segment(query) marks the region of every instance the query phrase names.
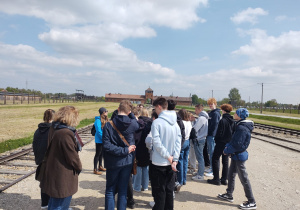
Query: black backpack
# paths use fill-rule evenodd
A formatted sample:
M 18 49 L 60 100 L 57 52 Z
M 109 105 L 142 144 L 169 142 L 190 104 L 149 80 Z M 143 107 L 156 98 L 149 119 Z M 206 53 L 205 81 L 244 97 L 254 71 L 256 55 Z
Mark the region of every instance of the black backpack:
M 92 137 L 93 136 L 95 136 L 96 132 L 95 125 L 93 123 L 93 126 L 91 130 Z

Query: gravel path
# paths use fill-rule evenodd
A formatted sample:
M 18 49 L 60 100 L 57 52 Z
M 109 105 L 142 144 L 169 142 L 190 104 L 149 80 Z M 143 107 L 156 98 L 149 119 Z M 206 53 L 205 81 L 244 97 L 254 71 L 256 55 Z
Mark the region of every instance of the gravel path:
M 251 144 L 248 150 L 250 155 L 246 165 L 253 190 L 257 203 L 258 209 L 270 209 L 274 210 L 293 209 L 300 209 L 300 153 L 293 152 L 258 140 L 253 139 Z M 175 201 L 175 209 L 215 209 L 238 209 L 236 206 L 246 200 L 242 187 L 237 176 L 235 191 L 233 195 L 234 199 L 233 203 L 220 200 L 216 197 L 218 193 L 225 193 L 226 186 L 220 186 L 210 185 L 205 182 L 196 182 L 191 180 L 191 176 L 189 173 L 187 183 L 176 196 Z M 71 206 L 74 210 L 83 209 L 93 210 L 94 209 L 104 209 L 105 179 L 105 174 L 100 176 L 92 174 L 92 170 L 94 151 L 94 144 L 93 142 L 86 145 L 80 155 L 83 166 L 83 170 L 79 177 L 79 189 L 72 199 Z M 10 210 L 25 209 L 27 210 L 40 209 L 40 194 L 39 183 L 34 180 L 34 174 L 28 178 L 22 181 L 0 194 L 0 209 Z M 135 192 L 134 197 L 137 203 L 136 209 L 151 209 L 148 203 L 152 200 L 151 190 L 139 193 Z

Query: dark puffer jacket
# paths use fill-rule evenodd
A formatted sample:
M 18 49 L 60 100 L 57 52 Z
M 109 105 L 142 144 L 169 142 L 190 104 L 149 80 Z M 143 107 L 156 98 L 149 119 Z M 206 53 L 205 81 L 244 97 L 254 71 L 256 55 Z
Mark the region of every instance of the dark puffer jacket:
M 223 114 L 222 118 L 219 123 L 218 126 L 215 138 L 215 143 L 217 144 L 221 143 L 225 145 L 225 144 L 230 142 L 234 131 L 235 123 L 234 119 L 233 118 L 229 113 L 224 113 L 226 114 Z
M 254 125 L 253 121 L 249 120 L 241 120 L 237 122 L 237 123 L 234 134 L 233 133 L 232 139 L 227 145 L 226 143 L 226 148 L 224 149 L 224 153 L 227 154 L 231 154 L 231 158 L 234 160 L 245 161 L 248 159 L 248 153 L 246 150 L 248 147 L 250 143 L 251 137 L 251 133 L 254 128 Z
M 218 108 L 213 110 L 208 113 L 209 117 L 208 122 L 208 132 L 207 136 L 213 136 L 215 137 L 217 130 L 219 121 L 220 121 L 221 114 L 220 113 L 220 108 L 219 110 Z
M 140 167 L 144 167 L 149 165 L 150 161 L 150 155 L 146 146 L 145 141 L 145 140 L 147 136 L 150 132 L 152 123 L 152 119 L 148 117 L 142 116 L 140 116 L 139 118 L 139 122 L 141 120 L 143 121 L 145 126 L 144 127 L 142 130 L 138 131 L 137 135 L 138 139 L 136 139 L 136 153 L 137 165 Z
M 42 161 L 45 155 L 47 149 L 48 143 L 48 136 L 49 130 L 51 126 L 51 123 L 41 123 L 38 125 L 38 129 L 35 131 L 32 145 L 35 157 L 35 161 L 38 166 Z

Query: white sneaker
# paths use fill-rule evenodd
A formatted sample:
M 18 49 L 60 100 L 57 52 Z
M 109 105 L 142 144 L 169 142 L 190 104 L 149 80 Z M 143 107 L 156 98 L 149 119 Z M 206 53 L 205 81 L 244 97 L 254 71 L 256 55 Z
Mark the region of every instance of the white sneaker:
M 195 176 L 199 173 L 197 172 L 193 172 L 192 175 Z
M 192 180 L 197 181 L 203 181 L 204 179 L 204 177 L 199 175 L 195 175 L 197 176 L 192 177 Z
M 155 202 L 154 201 L 150 201 L 149 203 L 150 207 L 152 207 L 153 208 L 155 204 Z
M 204 173 L 205 176 L 209 177 L 213 177 L 213 173 L 211 172 L 209 173 Z
M 48 209 L 48 205 L 46 206 L 42 206 L 41 209 Z
M 212 173 L 212 169 L 211 168 L 207 168 L 203 171 L 207 173 Z

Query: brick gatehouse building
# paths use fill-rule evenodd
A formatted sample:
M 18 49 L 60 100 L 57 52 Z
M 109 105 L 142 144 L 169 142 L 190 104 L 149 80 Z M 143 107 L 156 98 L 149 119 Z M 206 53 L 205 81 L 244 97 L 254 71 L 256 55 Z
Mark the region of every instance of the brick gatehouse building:
M 132 102 L 132 103 L 141 104 L 139 103 L 146 104 L 152 104 L 155 99 L 159 97 L 163 97 L 167 99 L 171 99 L 177 102 L 177 105 L 184 105 L 188 106 L 191 105 L 192 101 L 191 97 L 187 97 L 169 96 L 155 96 L 153 95 L 153 91 L 150 87 L 146 90 L 145 91 L 145 95 L 135 95 L 123 94 L 117 93 L 119 94 L 113 94 L 111 93 L 105 94 L 105 102 L 119 102 L 122 100 L 128 100 Z

